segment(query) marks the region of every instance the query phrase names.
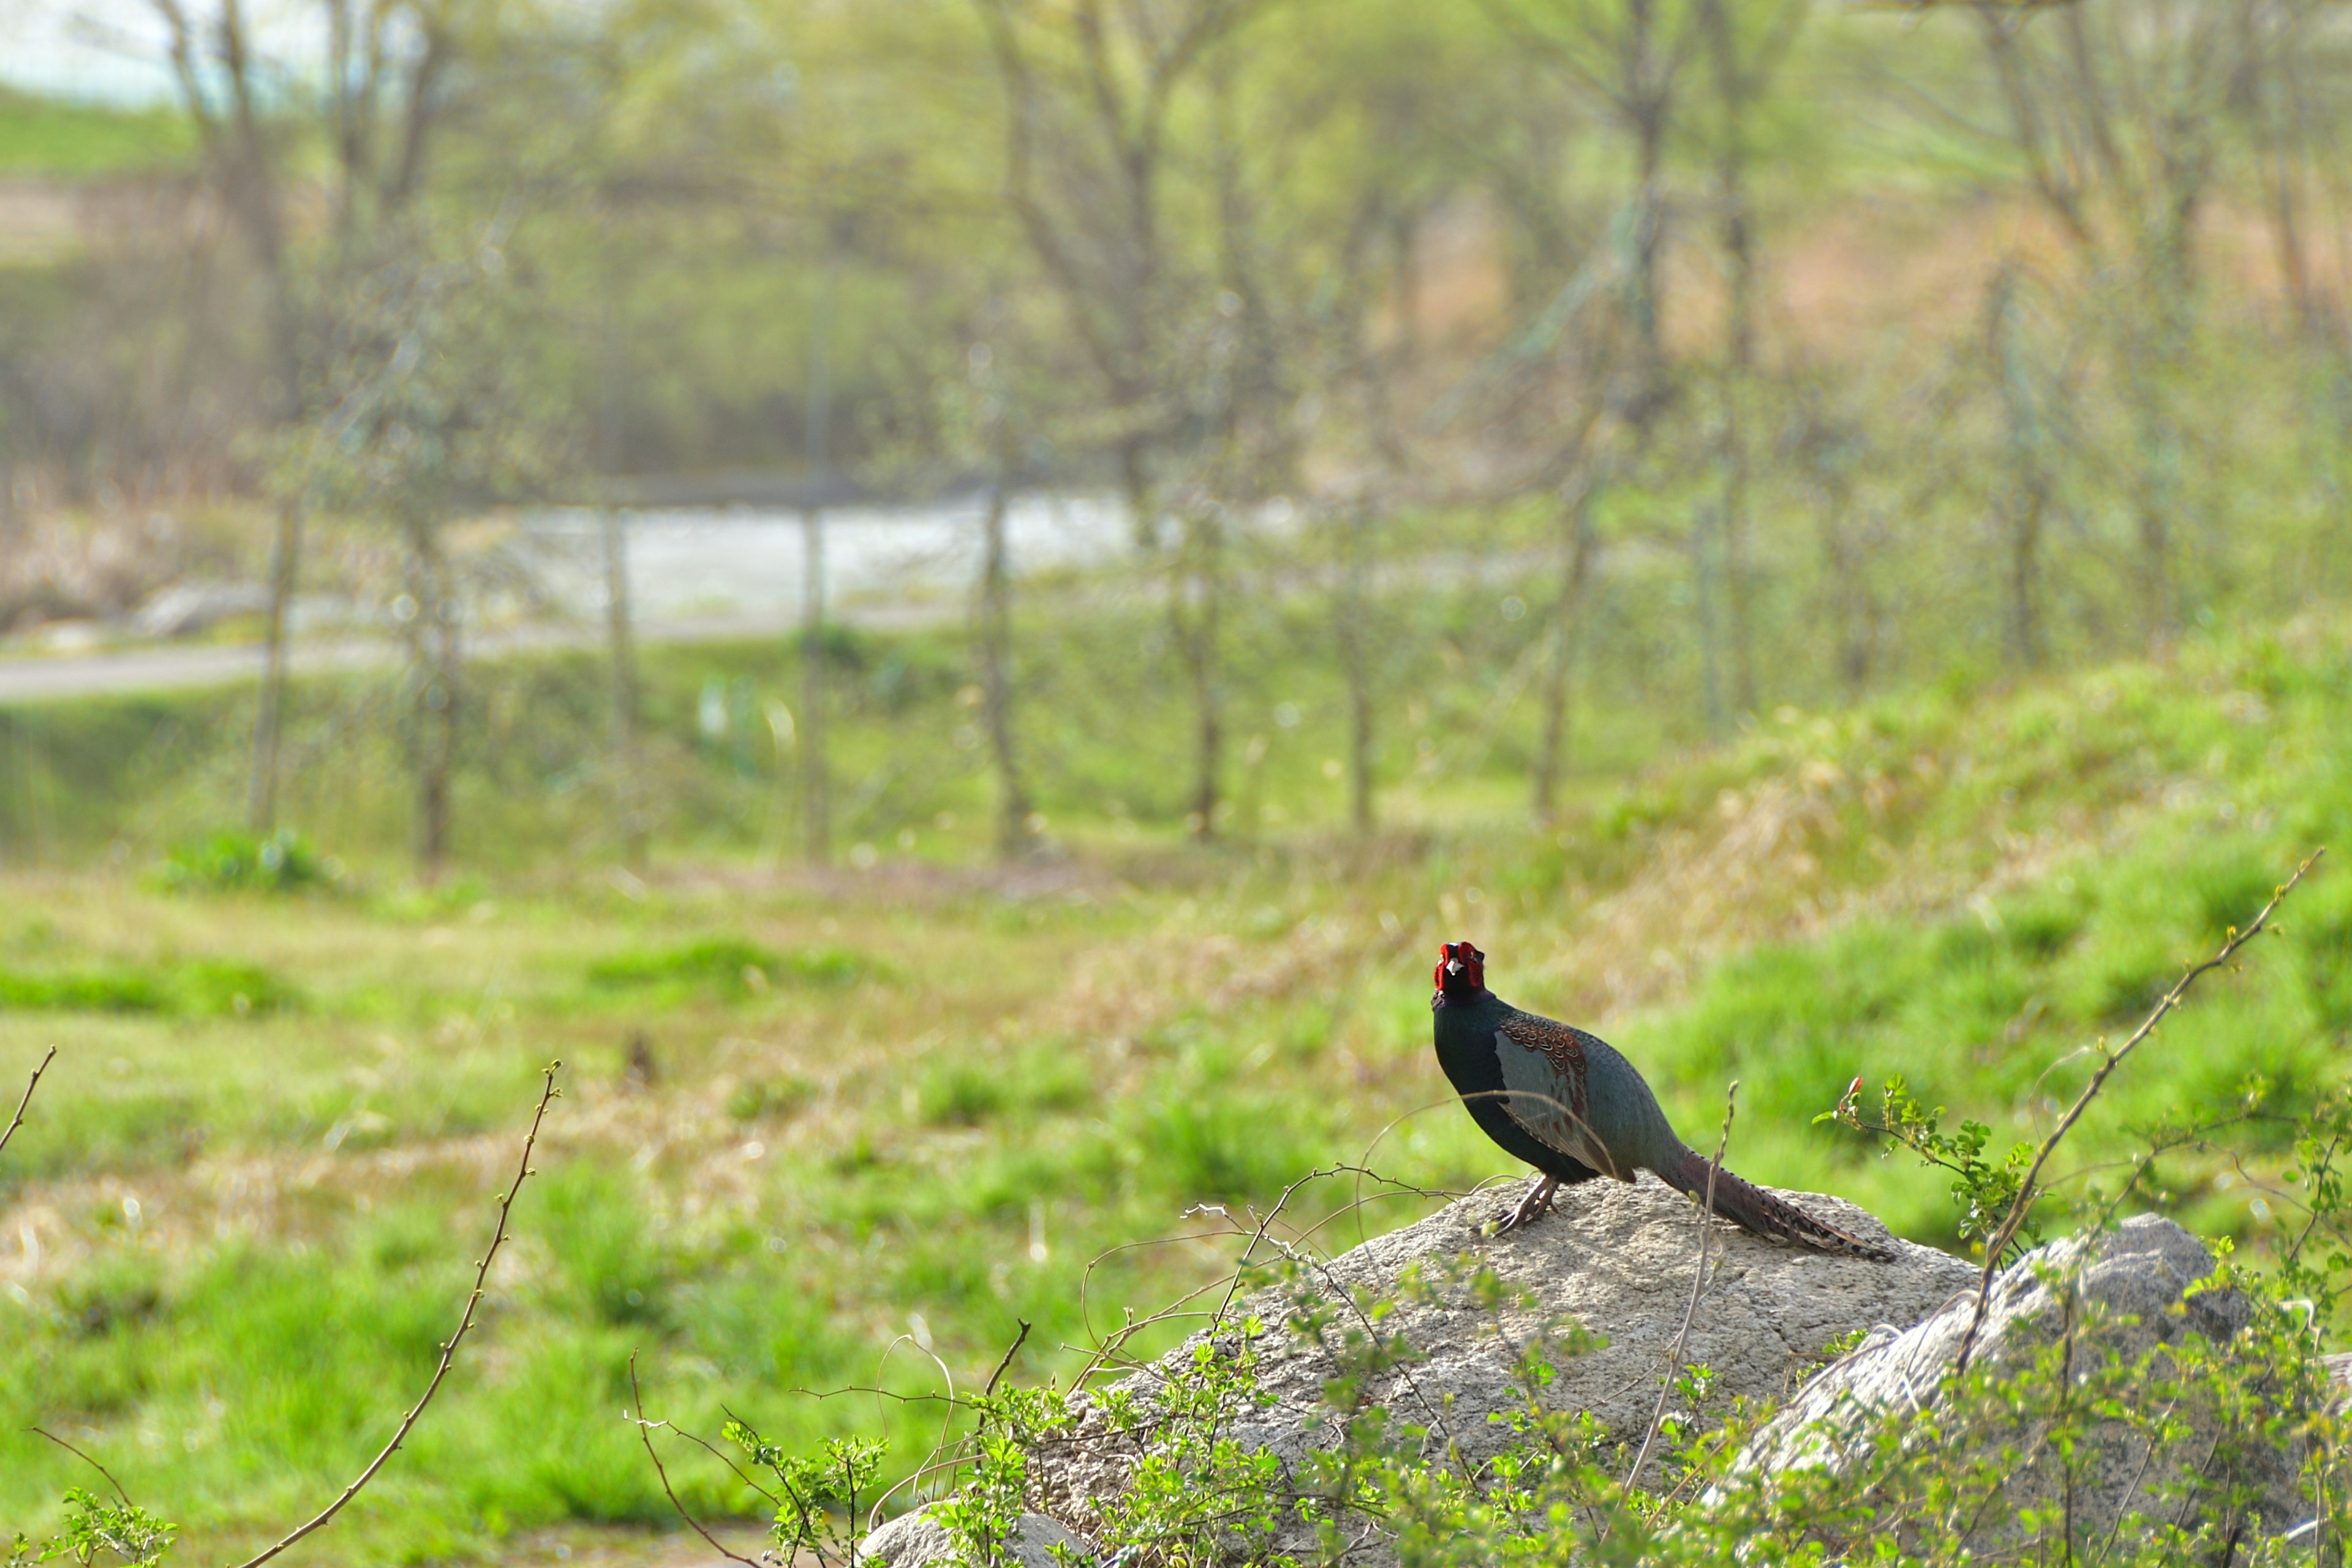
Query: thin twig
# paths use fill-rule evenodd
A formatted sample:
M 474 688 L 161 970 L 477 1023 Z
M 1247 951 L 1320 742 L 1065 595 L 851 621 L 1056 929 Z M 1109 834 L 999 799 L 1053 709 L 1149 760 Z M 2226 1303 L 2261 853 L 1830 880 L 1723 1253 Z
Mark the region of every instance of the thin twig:
M 701 1448 L 732 1471 L 747 1488 L 758 1493 L 773 1505 L 782 1501 L 753 1479 L 730 1456 L 694 1432 L 671 1424 L 670 1430 Z M 722 1404 L 721 1409 L 730 1421 L 749 1431 L 749 1425 Z
M 136 1506 L 118 1479 L 96 1458 L 71 1444 L 39 1426 L 34 1426 L 26 1430 L 47 1440 L 83 1461 L 100 1473 L 105 1479 L 127 1508 Z
M 940 1355 L 908 1333 L 901 1333 L 884 1351 L 877 1367 L 876 1383 L 879 1385 L 886 1372 L 888 1360 L 900 1344 L 911 1345 L 933 1363 L 947 1384 L 940 1436 L 930 1453 L 934 1459 L 951 1446 L 952 1426 L 958 1410 L 963 1404 L 956 1394 L 952 1371 Z M 881 1414 L 880 1403 L 877 1398 L 877 1418 Z
M 2310 1172 L 2312 1189 L 2316 1199 L 2320 1182 L 2324 1181 L 2331 1167 L 2342 1143 L 2344 1133 L 2339 1130 L 2331 1139 L 2320 1160 L 2312 1166 Z M 2306 1222 L 2283 1257 L 2285 1261 L 2299 1260 L 2300 1255 L 2321 1217 L 2321 1205 L 2315 1201 L 2308 1205 Z
M 1019 1333 L 988 1381 L 983 1390 L 983 1398 L 992 1395 L 998 1384 L 1030 1335 L 1033 1326 L 1029 1321 L 1018 1320 Z
M 41 1063 L 34 1069 L 11 1122 L 5 1132 L 0 1132 L 0 1152 L 4 1152 L 15 1134 L 23 1123 L 26 1111 L 41 1079 L 57 1055 L 57 1048 L 52 1045 Z
M 1723 1166 L 1735 1110 L 1738 1079 L 1733 1079 L 1727 1089 L 1727 1108 L 1717 1151 L 1709 1170 L 1698 1229 L 1699 1244 L 1698 1259 L 1689 1302 L 1668 1358 L 1659 1396 L 1622 1489 L 1630 1491 L 1643 1471 L 1660 1428 L 1706 1278 L 1717 1178 Z
M 2107 1053 L 2080 1093 L 2040 1146 L 1997 1233 L 1988 1240 L 1972 1317 L 1955 1362 L 1955 1372 L 1965 1371 L 1989 1311 L 1990 1292 L 2002 1255 L 2021 1227 L 2035 1198 L 2038 1178 L 2049 1159 L 2115 1071 L 2183 1000 L 2195 982 L 2209 971 L 2227 965 L 2242 948 L 2265 929 L 2272 915 L 2326 851 L 2315 849 L 2274 892 L 2246 929 L 2232 931 L 2215 955 L 2189 968 L 2121 1047 Z
M 1360 1205 L 1361 1201 L 1361 1177 L 1381 1142 L 1394 1130 L 1411 1118 L 1455 1101 L 1459 1097 L 1449 1095 L 1424 1103 L 1392 1118 L 1382 1128 L 1357 1156 L 1355 1163 L 1359 1177 L 1352 1195 Z M 1359 1229 L 1359 1245 L 1369 1238 L 1360 1223 Z
M 634 1349 L 628 1363 L 635 1415 L 633 1420 L 665 1494 L 677 1516 L 724 1557 L 747 1568 L 761 1568 L 758 1563 L 730 1551 L 722 1544 L 686 1509 L 670 1484 L 666 1468 L 651 1441 L 650 1431 L 656 1426 L 667 1426 L 667 1422 L 656 1423 L 646 1419 L 637 1371 L 637 1353 Z
M 259 1554 L 246 1561 L 238 1568 L 259 1568 L 297 1542 L 331 1521 L 374 1478 L 401 1446 L 434 1398 L 451 1368 L 457 1349 L 472 1327 L 486 1290 L 487 1276 L 508 1236 L 511 1207 L 526 1179 L 533 1173 L 530 1162 L 549 1105 L 559 1094 L 554 1077 L 563 1063 L 557 1059 L 543 1069 L 542 1091 L 523 1144 L 516 1175 L 498 1203 L 496 1227 L 484 1258 L 478 1262 L 476 1279 L 456 1333 L 440 1347 L 440 1357 L 431 1381 L 389 1441 L 363 1470 L 328 1507 Z

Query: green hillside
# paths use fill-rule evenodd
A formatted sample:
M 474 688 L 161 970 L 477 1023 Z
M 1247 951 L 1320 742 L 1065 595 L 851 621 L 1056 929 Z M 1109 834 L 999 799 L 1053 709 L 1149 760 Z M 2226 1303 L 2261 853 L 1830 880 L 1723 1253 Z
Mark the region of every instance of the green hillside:
M 1725 748 L 1595 780 L 1563 829 L 1531 836 L 1476 776 L 1411 796 L 1412 826 L 1357 847 L 1323 818 L 1264 827 L 1256 846 L 1198 851 L 1088 830 L 1061 860 L 1003 876 L 925 846 L 824 876 L 762 868 L 743 840 L 667 861 L 642 881 L 597 869 L 518 871 L 418 893 L 387 881 L 285 895 L 171 893 L 133 852 L 110 870 L 16 869 L 0 892 L 0 1065 L 14 1078 L 54 1041 L 61 1054 L 0 1177 L 0 1403 L 100 1455 L 142 1501 L 189 1524 L 197 1555 L 246 1542 L 327 1499 L 384 1438 L 452 1323 L 546 1059 L 565 1058 L 564 1089 L 484 1328 L 425 1427 L 332 1539 L 334 1560 L 375 1563 L 478 1552 L 515 1531 L 667 1515 L 623 1410 L 635 1353 L 649 1412 L 715 1434 L 722 1403 L 782 1436 L 893 1429 L 919 1452 L 923 1410 L 791 1394 L 875 1380 L 908 1394 L 937 1386 L 926 1341 L 965 1384 L 994 1364 L 1020 1317 L 1036 1323 L 1024 1373 L 1067 1373 L 1093 1337 L 1219 1273 L 1230 1250 L 1192 1205 L 1263 1205 L 1318 1163 L 1356 1160 L 1414 1186 L 1454 1189 L 1513 1174 L 1452 1102 L 1427 1051 L 1426 974 L 1440 939 L 1474 936 L 1503 995 L 1599 1027 L 1648 1070 L 1689 1139 L 1715 1126 L 1727 1079 L 1741 1081 L 1732 1163 L 1756 1180 L 1850 1194 L 1920 1240 L 1953 1240 L 1943 1179 L 1815 1120 L 1859 1074 L 1871 1103 L 1890 1074 L 2007 1141 L 2039 1131 L 2087 1070 L 2084 1047 L 2116 1035 L 2352 812 L 2345 621 L 2314 616 L 2274 630 L 2192 637 L 2168 665 L 2126 664 L 2019 689 L 1916 696 L 1835 715 L 1780 711 Z M 2065 1153 L 2053 1225 L 2159 1122 L 2225 1110 L 2259 1080 L 2265 1112 L 2290 1112 L 2332 1080 L 2352 1009 L 2352 884 L 2324 866 L 2237 974 L 2219 974 L 2126 1069 Z M 2279 1222 L 2256 1184 L 2279 1164 L 2274 1122 L 2252 1121 L 2157 1163 L 2130 1206 L 2162 1206 L 2258 1248 Z M 29 1530 L 83 1473 L 73 1458 L 14 1426 L 0 1435 L 0 1517 Z M 672 1475 L 701 1507 L 746 1506 L 724 1471 L 685 1455 Z M 1364 1210 L 1372 1230 L 1413 1217 L 1427 1198 Z M 1347 1202 L 1351 1177 L 1306 1197 L 1308 1215 Z

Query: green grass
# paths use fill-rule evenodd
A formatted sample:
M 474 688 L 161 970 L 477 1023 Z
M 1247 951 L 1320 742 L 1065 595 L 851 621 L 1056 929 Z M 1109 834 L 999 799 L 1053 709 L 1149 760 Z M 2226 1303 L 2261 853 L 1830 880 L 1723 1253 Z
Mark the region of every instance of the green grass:
M 880 971 L 873 960 L 841 948 L 822 945 L 781 954 L 739 938 L 720 936 L 655 951 L 624 952 L 592 963 L 585 973 L 590 986 L 605 991 L 652 991 L 670 995 L 692 990 L 742 998 L 763 994 L 777 983 L 846 985 Z
M 565 1058 L 565 1087 L 476 1342 L 417 1437 L 329 1542 L 335 1561 L 407 1562 L 478 1554 L 538 1526 L 656 1523 L 665 1507 L 622 1412 L 634 1353 L 651 1415 L 715 1432 L 722 1404 L 787 1441 L 852 1429 L 892 1435 L 901 1461 L 926 1447 L 927 1408 L 793 1394 L 851 1383 L 931 1392 L 939 1373 L 902 1336 L 926 1336 L 964 1385 L 992 1367 L 1021 1319 L 1035 1323 L 1023 1375 L 1066 1375 L 1094 1332 L 1221 1272 L 1229 1248 L 1197 1239 L 1192 1205 L 1262 1205 L 1318 1163 L 1359 1155 L 1413 1184 L 1463 1186 L 1510 1171 L 1449 1099 L 1426 1049 L 1426 973 L 1439 939 L 1475 935 L 1507 997 L 1598 1026 L 1646 1068 L 1687 1138 L 1714 1127 L 1727 1079 L 1742 1082 L 1732 1163 L 1756 1180 L 1846 1193 L 1924 1240 L 1951 1238 L 1941 1181 L 1814 1120 L 1857 1074 L 2029 1136 L 2179 968 L 2246 918 L 2304 850 L 2352 826 L 2352 756 L 2336 721 L 2352 683 L 2341 626 L 2194 640 L 2168 668 L 2128 664 L 2045 685 L 1769 720 L 1725 748 L 1586 778 L 1565 826 L 1530 834 L 1493 773 L 1395 781 L 1387 803 L 1416 824 L 1361 847 L 1334 837 L 1317 766 L 1265 782 L 1305 819 L 1213 853 L 1178 850 L 1165 819 L 1078 814 L 1061 863 L 1002 881 L 976 869 L 981 780 L 951 781 L 960 825 L 861 870 L 762 870 L 755 817 L 667 847 L 642 883 L 583 863 L 501 864 L 430 891 L 408 888 L 380 853 L 341 890 L 170 892 L 132 852 L 89 869 L 16 869 L 0 886 L 0 1070 L 61 1055 L 0 1172 L 0 1527 L 40 1528 L 78 1466 L 22 1428 L 37 1422 L 102 1458 L 142 1501 L 190 1524 L 192 1556 L 235 1549 L 326 1500 L 384 1438 L 455 1320 L 545 1060 Z M 2256 1074 L 2287 1109 L 2335 1079 L 2352 1012 L 2352 879 L 2326 869 L 2237 974 L 2223 974 L 2130 1066 L 2069 1152 L 2064 1191 L 2079 1192 L 2138 1127 L 2226 1103 Z M 2215 1158 L 2183 1152 L 2154 1184 L 2190 1223 L 2258 1245 L 2271 1221 Z M 698 1508 L 747 1505 L 723 1471 L 684 1453 L 672 1474 Z M 1374 1230 L 1418 1212 L 1392 1201 L 1366 1217 Z
M 230 959 L 207 959 L 163 967 L 122 964 L 48 972 L 0 968 L 0 1010 L 180 1015 L 190 1016 L 278 1012 L 299 1006 L 299 992 L 260 966 Z
M 110 174 L 145 172 L 183 163 L 194 153 L 194 141 L 185 119 L 165 108 L 132 110 L 68 102 L 0 88 L 0 174 L 78 179 Z

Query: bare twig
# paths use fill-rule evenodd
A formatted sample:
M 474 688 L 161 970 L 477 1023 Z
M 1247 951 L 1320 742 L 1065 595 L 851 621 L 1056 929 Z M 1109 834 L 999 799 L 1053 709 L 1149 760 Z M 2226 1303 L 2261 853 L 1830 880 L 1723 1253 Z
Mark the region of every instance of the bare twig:
M 13 1119 L 5 1132 L 0 1132 L 0 1152 L 4 1152 L 7 1145 L 23 1123 L 26 1111 L 41 1079 L 57 1054 L 56 1047 L 52 1045 L 39 1065 L 34 1069 Z
M 478 1264 L 476 1279 L 457 1331 L 441 1347 L 436 1369 L 422 1395 L 408 1411 L 392 1438 L 352 1483 L 327 1508 L 238 1568 L 259 1568 L 297 1542 L 331 1522 L 377 1475 L 401 1446 L 434 1398 L 451 1368 L 457 1349 L 473 1326 L 485 1292 L 488 1274 L 508 1236 L 511 1207 L 525 1180 L 534 1173 L 530 1163 L 548 1107 L 558 1095 L 556 1074 L 562 1064 L 558 1059 L 543 1069 L 543 1087 L 522 1150 L 515 1177 L 498 1203 L 498 1217 L 491 1242 Z
M 749 1474 L 730 1456 L 694 1432 L 671 1424 L 670 1430 L 698 1447 L 729 1468 L 750 1489 L 757 1493 L 772 1504 L 782 1502 Z M 749 1425 L 722 1404 L 721 1409 L 730 1421 L 749 1430 Z
M 877 1388 L 882 1382 L 889 1359 L 900 1345 L 909 1345 L 931 1361 L 940 1373 L 946 1386 L 941 1430 L 929 1457 L 934 1460 L 951 1447 L 952 1427 L 957 1412 L 964 1404 L 956 1394 L 952 1371 L 940 1355 L 908 1333 L 901 1333 L 886 1347 L 877 1364 L 875 1381 Z M 877 1417 L 881 1413 L 881 1405 L 877 1397 Z
M 1448 1095 L 1423 1103 L 1391 1119 L 1355 1158 L 1358 1178 L 1352 1195 L 1360 1205 L 1361 1200 L 1361 1176 L 1379 1146 L 1390 1133 L 1407 1121 L 1426 1111 L 1457 1102 L 1459 1096 Z M 1369 1238 L 1360 1222 L 1358 1240 L 1360 1244 Z
M 758 1563 L 726 1548 L 688 1510 L 672 1488 L 666 1468 L 651 1441 L 651 1432 L 656 1426 L 668 1426 L 668 1423 L 649 1421 L 646 1416 L 637 1372 L 637 1352 L 633 1350 L 629 1364 L 634 1415 L 633 1420 L 665 1494 L 679 1519 L 704 1539 L 720 1555 L 746 1568 L 761 1568 Z
M 135 1507 L 128 1493 L 112 1473 L 98 1460 L 88 1453 L 41 1427 L 37 1426 L 26 1428 L 29 1432 L 48 1441 L 89 1465 L 101 1475 L 127 1507 Z
M 1630 1491 L 1644 1468 L 1662 1424 L 1708 1272 L 1708 1258 L 1717 1178 L 1723 1166 L 1735 1110 L 1738 1079 L 1732 1080 L 1727 1089 L 1726 1112 L 1717 1151 L 1711 1163 L 1698 1226 L 1699 1247 L 1697 1264 L 1689 1301 L 1668 1358 L 1658 1397 L 1643 1437 L 1624 1482 L 1624 1489 Z
M 1018 1320 L 1018 1335 L 991 1376 L 983 1390 L 983 1397 L 992 1396 L 999 1382 L 1009 1368 L 1031 1333 L 1033 1326 L 1029 1321 Z
M 1990 1292 L 2002 1254 L 2020 1229 L 2036 1196 L 2039 1176 L 2053 1152 L 2116 1070 L 2183 1000 L 2195 982 L 2208 972 L 2229 964 L 2242 948 L 2265 930 L 2273 912 L 2325 854 L 2324 848 L 2314 851 L 2284 883 L 2275 889 L 2269 901 L 2243 931 L 2231 930 L 2222 947 L 2211 957 L 2189 968 L 2123 1045 L 2105 1056 L 2100 1066 L 2040 1146 L 1998 1231 L 1988 1240 L 1973 1313 L 1955 1363 L 1955 1372 L 1965 1371 L 1989 1311 Z

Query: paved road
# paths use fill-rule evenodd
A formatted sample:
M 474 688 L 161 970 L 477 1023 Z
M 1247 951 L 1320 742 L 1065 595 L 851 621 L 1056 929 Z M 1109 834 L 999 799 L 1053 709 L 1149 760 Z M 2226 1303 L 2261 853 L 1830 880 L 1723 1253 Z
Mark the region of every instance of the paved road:
M 0 657 L 0 707 L 99 696 L 230 685 L 257 679 L 264 663 L 261 647 L 161 645 L 97 653 Z M 1441 552 L 1383 563 L 1371 578 L 1374 593 L 1481 584 L 1503 594 L 1518 585 L 1532 600 L 1543 595 L 1554 567 L 1540 550 L 1495 552 Z M 685 644 L 787 637 L 798 625 L 790 616 L 773 614 L 639 618 L 634 630 L 640 644 Z M 467 658 L 487 660 L 514 654 L 602 647 L 605 634 L 600 618 L 532 624 L 478 633 L 467 638 Z M 850 601 L 829 612 L 835 620 L 871 631 L 900 631 L 956 622 L 969 611 L 963 600 L 951 596 L 934 599 L 887 598 Z M 391 638 L 345 636 L 297 640 L 290 668 L 299 676 L 395 667 L 404 657 L 400 645 Z M 1276 572 L 1257 580 L 1255 591 L 1280 595 L 1323 591 L 1313 571 Z M 1076 604 L 1101 595 L 1084 587 L 1059 590 L 1064 602 Z M 1603 571 L 1622 571 L 1632 552 L 1621 549 L 1603 563 Z M 1528 613 L 1522 600 L 1507 616 Z
M 265 654 L 261 646 L 158 646 L 149 647 L 47 657 L 0 658 L 0 705 L 16 705 L 88 697 L 223 686 L 258 679 Z M 404 656 L 400 644 L 389 638 L 347 637 L 296 641 L 289 668 L 298 676 L 397 667 Z M 552 622 L 482 633 L 468 639 L 467 657 L 479 659 L 525 653 L 601 647 L 605 637 L 602 625 Z M 694 619 L 640 621 L 635 628 L 640 643 L 677 644 L 790 636 L 795 624 L 779 616 L 716 616 Z M 952 618 L 963 613 L 961 605 L 898 604 L 845 608 L 835 618 L 872 630 L 903 629 Z

